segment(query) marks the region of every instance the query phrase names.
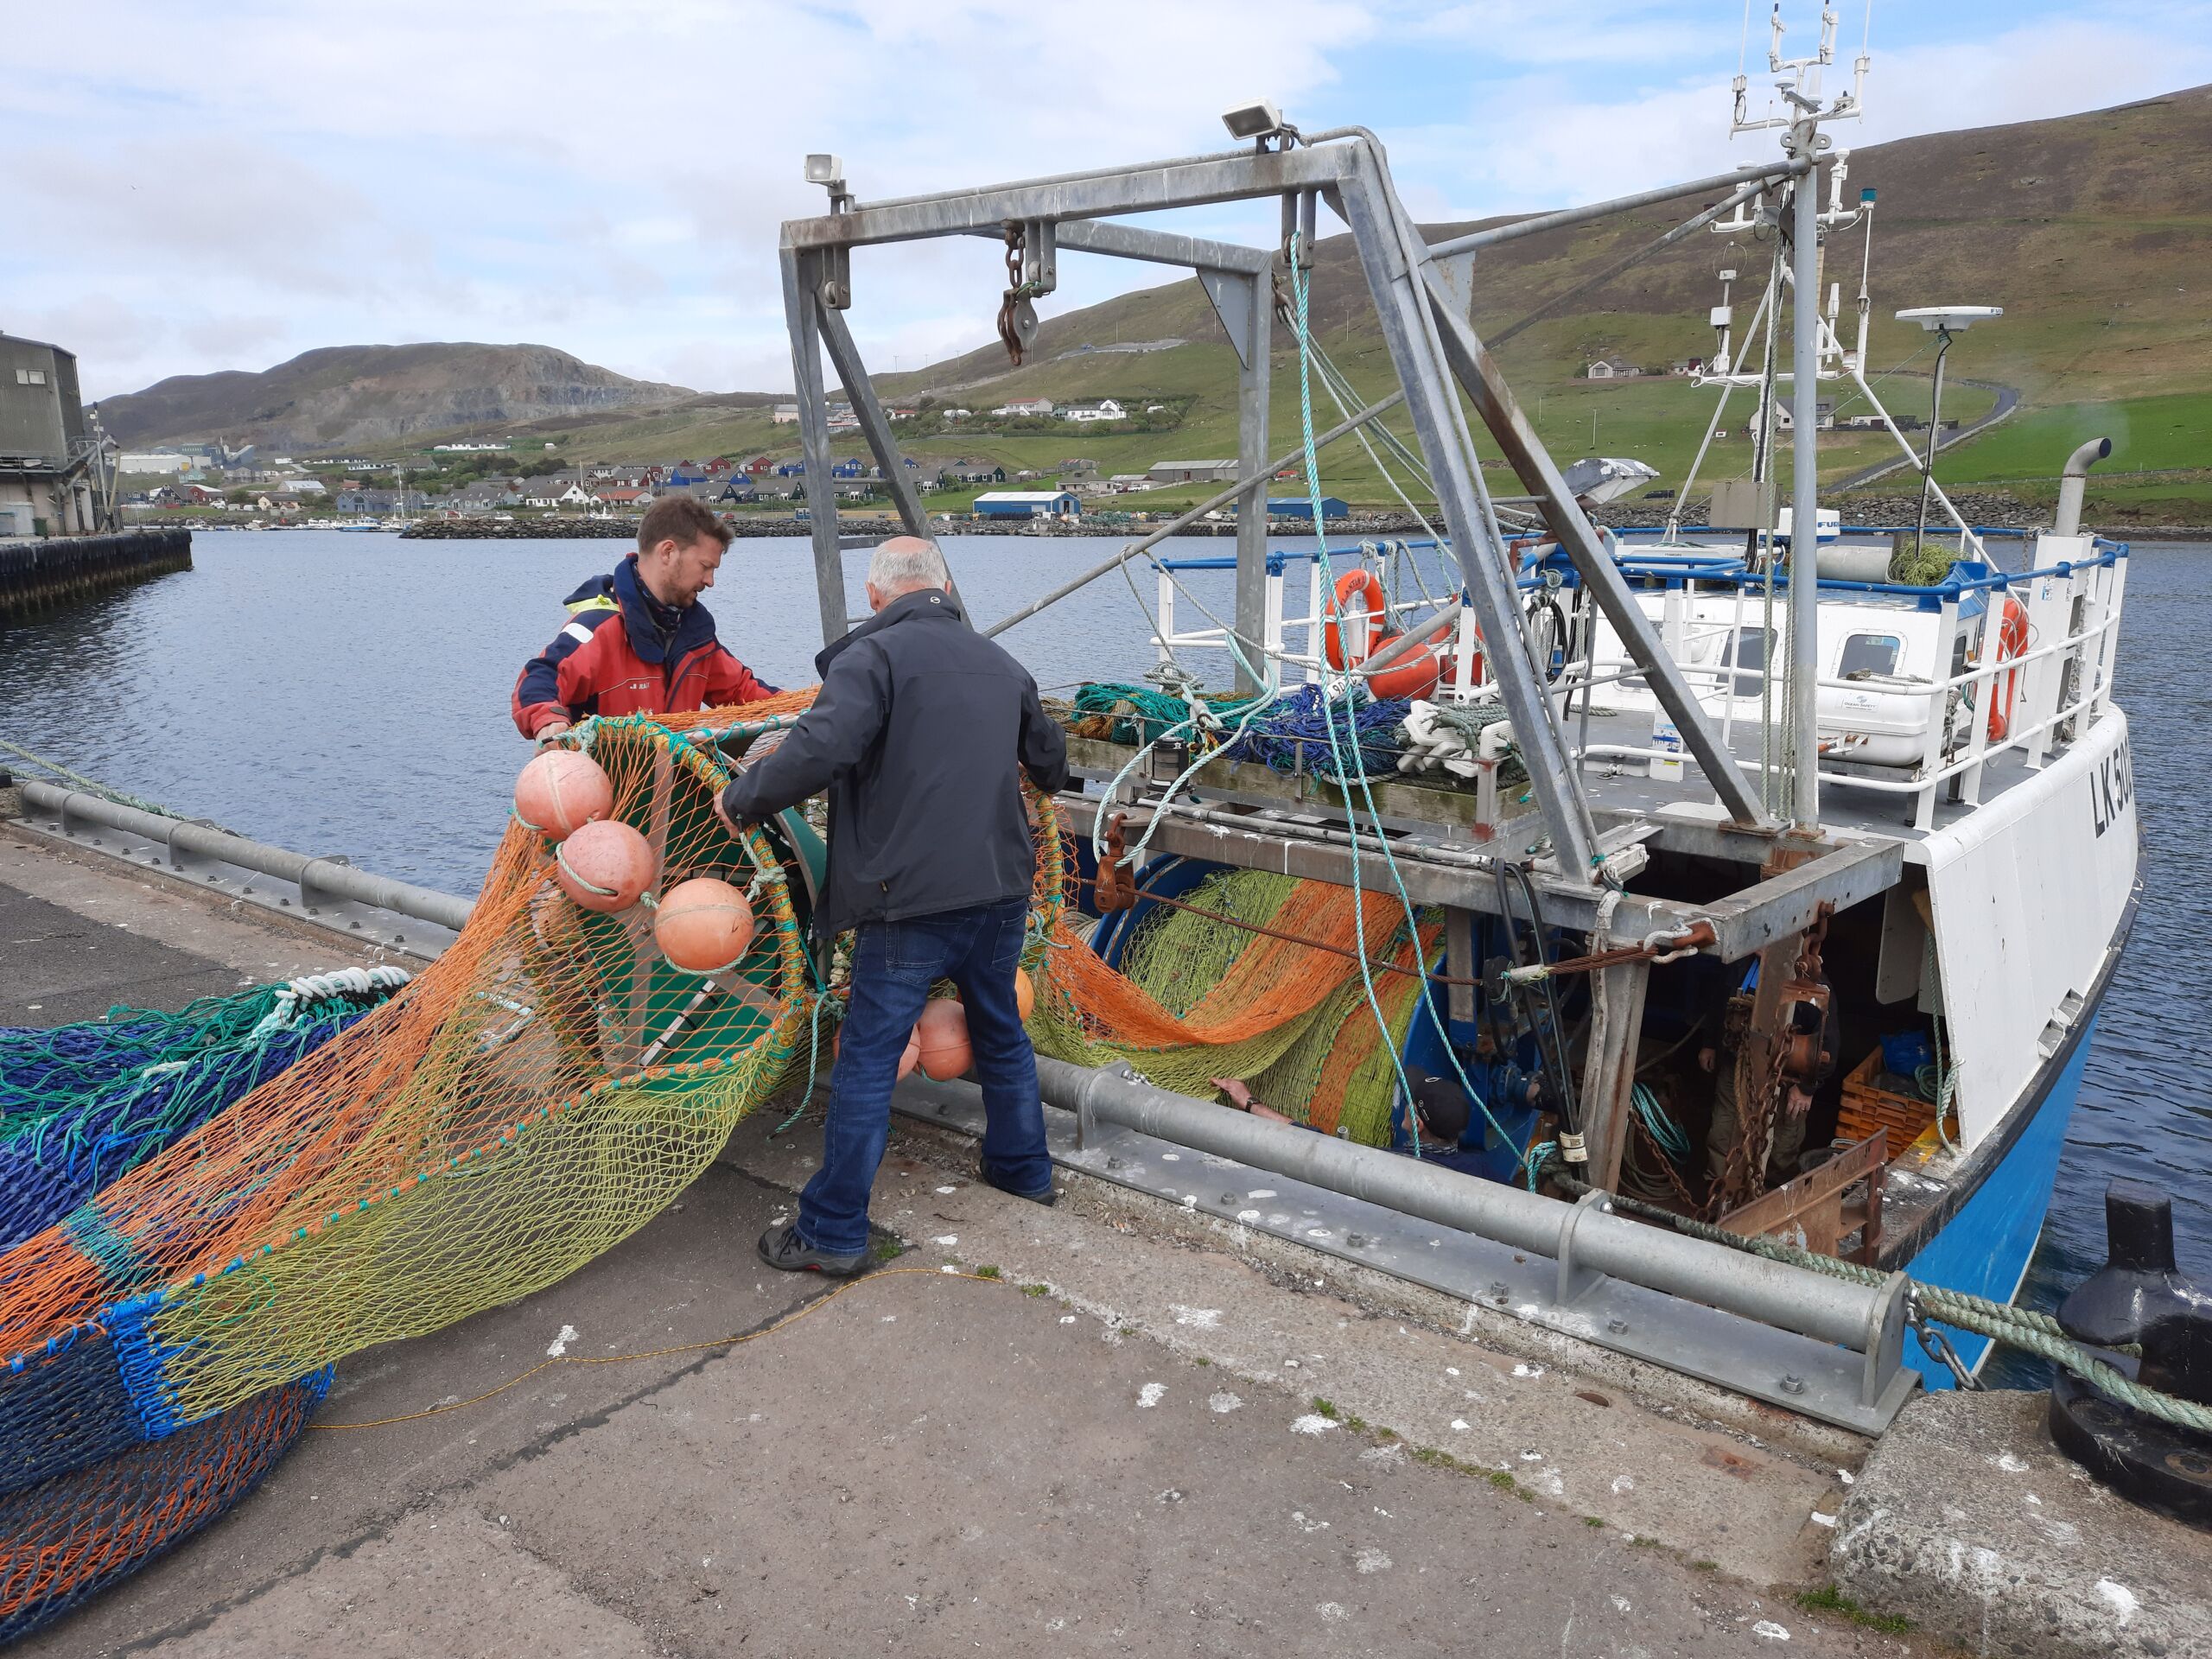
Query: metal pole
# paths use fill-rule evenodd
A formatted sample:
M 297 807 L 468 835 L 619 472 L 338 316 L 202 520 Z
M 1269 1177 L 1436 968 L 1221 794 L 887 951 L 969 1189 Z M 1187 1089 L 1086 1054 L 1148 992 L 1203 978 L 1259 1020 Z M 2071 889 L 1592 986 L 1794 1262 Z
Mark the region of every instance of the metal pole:
M 1758 183 L 1804 172 L 1810 163 L 1791 160 L 1762 166 L 1751 166 L 1684 183 L 1661 188 L 1616 199 L 1520 220 L 1509 224 L 1469 233 L 1429 246 L 1431 256 L 1440 258 L 1586 222 L 1602 217 L 1713 190 Z
M 1865 1352 L 1884 1292 L 1522 1191 L 1516 1185 L 1471 1178 L 1401 1154 L 1256 1119 L 1103 1071 L 1038 1056 L 1040 1094 L 1054 1106 L 1557 1260 L 1570 1239 L 1574 1264 L 1789 1331 Z
M 1819 824 L 1818 725 L 1818 450 L 1817 416 L 1819 341 L 1821 330 L 1817 158 L 1809 155 L 1816 130 L 1809 124 L 1802 128 L 1801 149 L 1813 163 L 1795 187 L 1793 372 L 1793 520 L 1789 568 L 1789 633 L 1791 647 L 1794 789 L 1793 817 L 1799 828 L 1815 829 Z
M 1429 320 L 1430 297 L 1422 270 L 1412 265 L 1401 241 L 1394 189 L 1373 149 L 1362 146 L 1361 164 L 1340 185 L 1341 210 L 1351 226 L 1377 315 L 1432 478 L 1467 595 L 1487 642 L 1489 658 L 1562 876 L 1569 881 L 1594 882 L 1594 830 L 1552 713 L 1546 687 L 1535 673 L 1514 588 L 1500 549 L 1477 518 L 1478 497 L 1471 443 L 1461 421 L 1461 409 Z
M 1276 471 L 1301 458 L 1304 452 L 1302 445 L 1274 459 L 1256 474 L 1244 476 L 1103 562 L 983 630 L 984 637 L 995 637 L 1103 576 L 1240 495 L 1257 479 L 1262 484 Z M 1402 390 L 1363 408 L 1316 438 L 1316 448 L 1323 448 L 1404 403 L 1406 395 Z
M 1751 201 L 1766 188 L 1766 180 L 1757 180 L 1592 276 L 1547 300 L 1490 339 L 1489 345 L 1495 352 L 1532 324 L 1580 296 L 1606 283 L 1637 264 L 1661 251 L 1707 226 L 1730 210 Z
M 816 569 L 818 612 L 825 645 L 842 639 L 847 630 L 847 597 L 834 494 L 818 326 L 820 257 L 785 247 L 780 256 L 788 324 L 791 334 L 810 534 Z
M 1267 612 L 1268 490 L 1274 469 L 1266 466 L 1269 433 L 1271 325 L 1273 311 L 1269 276 L 1257 274 L 1242 279 L 1249 291 L 1246 337 L 1242 345 L 1238 399 L 1240 469 L 1252 482 L 1239 501 L 1234 614 L 1238 632 L 1247 639 L 1264 639 Z M 1237 665 L 1235 690 L 1246 696 L 1258 691 L 1267 666 L 1236 655 Z
M 1923 550 L 1934 465 L 1940 436 L 1940 412 L 1946 361 L 1953 338 L 1947 328 L 1939 330 L 1938 354 L 1934 370 L 1931 414 L 1914 550 L 1916 559 Z

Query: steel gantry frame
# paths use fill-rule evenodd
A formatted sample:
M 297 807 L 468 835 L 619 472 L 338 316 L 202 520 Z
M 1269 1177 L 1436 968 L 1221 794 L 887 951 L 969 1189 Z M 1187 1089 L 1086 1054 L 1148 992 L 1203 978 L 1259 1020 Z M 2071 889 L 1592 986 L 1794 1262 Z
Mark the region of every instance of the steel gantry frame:
M 1284 254 L 1114 222 L 1125 215 L 1276 197 L 1309 246 L 1317 201 L 1325 201 L 1350 229 L 1402 390 L 1342 424 L 1345 432 L 1403 401 L 1416 430 L 1472 610 L 1492 649 L 1496 676 L 1563 877 L 1592 884 L 1597 835 L 1524 631 L 1512 576 L 1459 399 L 1463 389 L 1627 647 L 1734 823 L 1771 828 L 1755 791 L 1717 734 L 1466 317 L 1467 275 L 1459 257 L 1436 258 L 1398 199 L 1381 143 L 1363 130 L 1350 129 L 1246 149 L 865 204 L 833 189 L 831 213 L 783 225 L 781 247 L 822 626 L 826 642 L 847 630 L 843 538 L 836 519 L 823 359 L 825 351 L 908 531 L 927 533 L 921 501 L 841 312 L 852 303 L 851 251 L 958 235 L 1001 238 L 1018 228 L 1026 244 L 1185 267 L 1198 274 L 1239 354 L 1240 479 L 1225 493 L 1240 501 L 1235 628 L 1247 640 L 1264 637 L 1268 377 L 1274 277 Z

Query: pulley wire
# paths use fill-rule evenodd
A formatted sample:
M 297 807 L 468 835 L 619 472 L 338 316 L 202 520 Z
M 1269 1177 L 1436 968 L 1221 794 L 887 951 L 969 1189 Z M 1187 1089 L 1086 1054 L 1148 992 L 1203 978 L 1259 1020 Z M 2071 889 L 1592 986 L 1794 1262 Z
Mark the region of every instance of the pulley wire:
M 1312 345 L 1308 317 L 1308 289 L 1299 256 L 1299 238 L 1293 232 L 1289 264 L 1296 304 L 1294 321 L 1300 356 L 1300 414 L 1306 478 L 1316 531 L 1316 546 L 1325 594 L 1333 594 L 1321 504 L 1308 365 Z M 1514 1142 L 1463 1067 L 1427 985 L 1422 985 L 1418 1006 L 1426 1009 L 1458 1081 L 1504 1146 Z M 1397 1044 L 1393 1041 L 1376 999 L 1372 976 L 1363 957 L 1360 964 L 1363 987 L 1407 1105 L 1415 1157 L 1421 1156 L 1417 1111 Z M 1376 839 L 1417 945 L 1420 936 L 1417 912 L 1399 869 L 1363 772 L 1357 779 L 1358 792 L 1376 825 Z M 1346 823 L 1351 850 L 1350 867 L 1356 917 L 1363 933 L 1363 899 L 1357 809 L 1352 807 L 1347 789 Z M 1344 775 L 1325 684 L 1323 689 L 1323 709 L 1332 758 Z M 1344 698 L 1348 727 L 1353 725 L 1352 703 L 1357 691 L 1348 683 Z M 1530 1152 L 1523 1147 L 1518 1159 L 1524 1169 L 1530 1165 Z

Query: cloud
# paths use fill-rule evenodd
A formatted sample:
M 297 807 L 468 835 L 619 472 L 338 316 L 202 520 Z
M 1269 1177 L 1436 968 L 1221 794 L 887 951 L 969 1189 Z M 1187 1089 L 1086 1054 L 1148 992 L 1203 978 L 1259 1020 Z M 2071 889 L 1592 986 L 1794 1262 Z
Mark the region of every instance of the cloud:
M 11 85 L 0 133 L 27 215 L 55 229 L 14 245 L 5 322 L 72 345 L 94 395 L 135 388 L 169 373 L 262 365 L 321 344 L 423 339 L 542 340 L 626 372 L 696 385 L 770 389 L 790 384 L 776 250 L 779 222 L 822 209 L 798 168 L 808 149 L 840 152 L 864 199 L 1223 148 L 1217 111 L 1250 94 L 1272 96 L 1310 127 L 1358 120 L 1382 132 L 1408 200 L 1424 215 L 1463 217 L 1604 195 L 1749 158 L 1722 135 L 1738 17 L 1716 0 L 849 0 L 801 8 L 765 0 L 666 0 L 644 14 L 626 0 L 241 0 L 216 12 L 120 0 L 102 9 L 104 36 L 129 49 L 86 54 L 67 8 L 18 8 L 10 41 L 41 73 Z M 2211 76 L 2202 5 L 2085 22 L 2049 5 L 1989 41 L 1948 40 L 1933 7 L 1885 19 L 1865 141 L 1932 127 L 2059 113 Z M 991 247 L 962 241 L 856 260 L 854 329 L 874 364 L 916 359 L 988 340 L 1001 280 Z M 1164 280 L 1160 270 L 1070 257 L 1055 310 Z M 1189 216 L 1194 232 L 1272 238 L 1272 210 L 1228 207 Z

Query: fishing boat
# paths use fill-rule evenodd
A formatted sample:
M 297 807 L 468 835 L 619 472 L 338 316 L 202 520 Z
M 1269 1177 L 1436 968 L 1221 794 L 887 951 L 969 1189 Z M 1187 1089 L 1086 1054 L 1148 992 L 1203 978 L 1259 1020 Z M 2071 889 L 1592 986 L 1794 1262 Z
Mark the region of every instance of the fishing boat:
M 1834 1414 L 1862 1425 L 1894 1408 L 1899 1376 L 1939 1389 L 1972 1382 L 1991 1341 L 1929 1316 L 1913 1284 L 2009 1301 L 2034 1253 L 2098 1014 L 2137 907 L 2139 848 L 2125 714 L 2112 699 L 2127 550 L 2079 528 L 2090 445 L 2066 459 L 2056 521 L 2025 534 L 1965 524 L 1874 393 L 1866 369 L 1873 192 L 1845 200 L 1848 157 L 1822 129 L 1859 113 L 1868 60 L 1831 97 L 1834 16 L 1806 56 L 1787 57 L 1778 14 L 1769 59 L 1782 113 L 1754 118 L 1738 76 L 1733 130 L 1780 132 L 1782 157 L 1717 177 L 1431 243 L 1398 202 L 1381 143 L 1362 128 L 1306 135 L 1263 102 L 1224 117 L 1244 150 L 874 204 L 856 199 L 836 156 L 808 158 L 830 211 L 785 225 L 783 247 L 825 640 L 844 632 L 843 556 L 825 488 L 824 348 L 910 530 L 927 527 L 842 315 L 858 303 L 850 251 L 963 232 L 1001 239 L 1020 280 L 1004 295 L 1000 333 L 1017 362 L 1064 254 L 1098 254 L 1194 268 L 1240 360 L 1241 453 L 1234 484 L 986 631 L 1003 633 L 1087 582 L 1145 560 L 1155 578 L 1152 663 L 1085 689 L 1065 710 L 1080 785 L 1055 804 L 1083 844 L 1073 877 L 1087 918 L 1069 940 L 1128 985 L 1144 1018 L 1083 1014 L 1039 1038 L 1049 1100 L 1090 1099 L 1101 1062 L 1120 1063 L 1118 1088 L 1268 1105 L 1274 1116 L 1558 1202 L 1559 1294 L 1527 1302 L 1528 1315 L 1807 1410 L 1802 1385 L 1575 1313 L 1569 1211 L 1588 1204 L 1891 1286 L 1897 1373 Z M 1708 385 L 1756 392 L 1754 472 L 1714 487 L 1705 522 L 1621 535 L 1596 527 L 1593 508 L 1651 476 L 1642 463 L 1595 457 L 1562 469 L 1539 441 L 1469 315 L 1481 247 L 1672 198 L 1724 196 L 1643 251 L 1703 231 L 1767 232 L 1766 297 L 1740 334 L 1722 308 Z M 1280 469 L 1301 464 L 1319 522 L 1318 449 L 1356 432 L 1399 488 L 1434 498 L 1427 536 L 1340 548 L 1271 545 L 1262 505 Z M 1849 378 L 1923 475 L 1921 522 L 1896 529 L 1847 525 L 1818 504 L 1820 382 Z M 1306 327 L 1316 219 L 1324 203 L 1351 229 L 1398 386 L 1355 389 Z M 1283 205 L 1281 245 L 1257 250 L 1139 228 L 1118 215 L 1273 196 Z M 1271 331 L 1293 334 L 1302 389 L 1319 385 L 1343 418 L 1323 431 L 1309 390 L 1300 448 L 1268 454 Z M 1854 229 L 1865 233 L 1856 349 L 1842 343 L 1822 270 Z M 1236 503 L 1234 557 L 1162 559 L 1160 541 Z M 1946 349 L 1986 308 L 1925 308 Z M 1484 450 L 1512 467 L 1526 495 L 1492 499 Z M 1221 1215 L 1259 1229 L 1300 1224 L 1222 1197 Z M 1206 567 L 1232 575 L 1233 606 L 1200 593 Z M 1259 986 L 1253 939 L 1288 957 Z M 1403 406 L 1414 436 L 1396 438 L 1378 417 Z M 1157 1120 L 1211 1131 L 1170 1101 Z

